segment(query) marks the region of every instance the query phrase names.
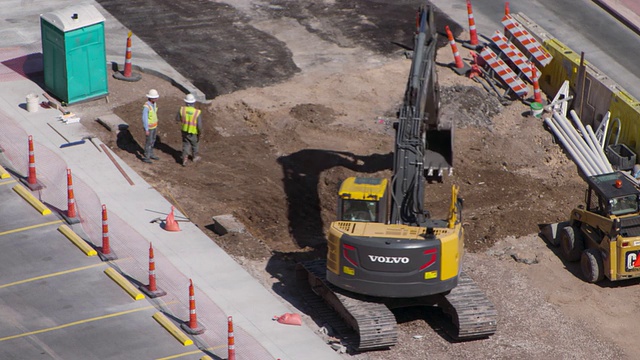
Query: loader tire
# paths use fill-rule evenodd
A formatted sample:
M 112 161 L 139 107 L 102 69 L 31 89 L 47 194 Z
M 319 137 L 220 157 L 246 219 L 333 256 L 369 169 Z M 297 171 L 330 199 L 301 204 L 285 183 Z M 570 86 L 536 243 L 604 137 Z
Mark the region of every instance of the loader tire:
M 560 248 L 563 258 L 567 261 L 572 262 L 576 262 L 581 259 L 581 255 L 584 249 L 584 245 L 581 234 L 579 229 L 573 226 L 567 226 L 562 229 L 560 236 Z
M 596 283 L 604 279 L 604 267 L 602 255 L 600 251 L 596 249 L 590 248 L 585 250 L 584 250 L 581 256 L 581 268 L 585 281 L 592 283 Z

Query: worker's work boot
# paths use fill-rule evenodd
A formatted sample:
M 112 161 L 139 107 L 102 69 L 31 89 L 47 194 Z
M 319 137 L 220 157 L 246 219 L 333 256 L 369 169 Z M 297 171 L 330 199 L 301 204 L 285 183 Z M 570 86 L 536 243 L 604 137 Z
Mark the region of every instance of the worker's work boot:
M 187 164 L 187 157 L 185 157 L 183 158 L 181 163 L 184 168 Z
M 143 157 L 142 160 L 143 162 L 148 163 L 152 163 L 152 162 L 149 158 Z
M 201 161 L 201 157 L 199 156 L 195 156 L 193 159 L 193 161 L 194 163 L 199 161 L 200 159 Z
M 151 155 L 150 158 L 150 159 L 154 160 L 158 160 L 160 159 L 159 157 L 155 155 Z

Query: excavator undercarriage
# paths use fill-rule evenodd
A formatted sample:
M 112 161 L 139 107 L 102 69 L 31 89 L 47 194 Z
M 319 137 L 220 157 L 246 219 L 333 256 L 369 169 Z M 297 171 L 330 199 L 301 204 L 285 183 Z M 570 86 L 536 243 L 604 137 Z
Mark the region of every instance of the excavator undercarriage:
M 469 340 L 487 337 L 495 333 L 497 326 L 497 310 L 474 281 L 463 272 L 458 279 L 458 285 L 448 293 L 418 298 L 392 299 L 365 296 L 349 292 L 336 287 L 326 281 L 326 260 L 318 260 L 298 264 L 296 270 L 298 280 L 301 286 L 309 286 L 315 295 L 319 297 L 336 312 L 348 327 L 355 332 L 356 338 L 351 338 L 355 335 L 349 332 L 347 342 L 356 351 L 365 351 L 388 348 L 394 345 L 397 341 L 397 325 L 395 317 L 391 309 L 414 306 L 438 306 L 452 319 L 453 327 L 445 327 L 447 334 L 457 341 Z

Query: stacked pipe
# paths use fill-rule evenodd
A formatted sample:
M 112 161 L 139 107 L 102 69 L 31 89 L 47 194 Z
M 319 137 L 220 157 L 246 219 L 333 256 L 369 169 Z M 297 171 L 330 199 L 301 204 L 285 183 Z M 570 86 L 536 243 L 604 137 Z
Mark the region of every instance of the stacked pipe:
M 589 125 L 585 128 L 573 109 L 570 113 L 580 133 L 576 129 L 565 116 L 554 110 L 552 118 L 546 118 L 545 123 L 549 126 L 576 163 L 585 177 L 613 172 L 613 170 L 602 149 L 595 140 L 595 135 Z

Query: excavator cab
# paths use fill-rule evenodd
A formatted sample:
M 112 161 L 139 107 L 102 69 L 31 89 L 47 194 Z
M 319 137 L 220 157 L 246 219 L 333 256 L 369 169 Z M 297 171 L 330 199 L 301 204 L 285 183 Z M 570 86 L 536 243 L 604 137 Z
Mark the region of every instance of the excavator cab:
M 339 221 L 368 222 L 375 222 L 382 223 L 386 222 L 388 209 L 387 203 L 388 198 L 387 194 L 388 182 L 386 179 L 374 178 L 349 177 L 342 182 L 339 190 L 337 216 Z

